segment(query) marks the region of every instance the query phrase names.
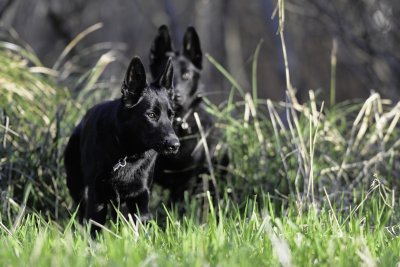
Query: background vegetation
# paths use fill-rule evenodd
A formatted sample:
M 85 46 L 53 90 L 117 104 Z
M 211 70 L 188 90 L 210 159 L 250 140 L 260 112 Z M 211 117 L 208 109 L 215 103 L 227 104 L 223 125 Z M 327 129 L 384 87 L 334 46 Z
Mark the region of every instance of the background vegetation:
M 260 39 L 264 39 L 263 48 L 260 52 L 260 61 L 258 65 L 259 81 L 261 85 L 259 92 L 259 97 L 280 100 L 285 97 L 285 69 L 279 35 L 275 35 L 279 24 L 278 16 L 272 17 L 277 1 L 269 0 L 254 0 L 250 2 L 239 0 L 198 0 L 194 1 L 166 0 L 161 1 L 155 0 L 142 1 L 132 0 L 71 0 L 67 1 L 53 0 L 2 0 L 0 4 L 0 20 L 6 26 L 15 28 L 24 40 L 29 43 L 46 66 L 52 66 L 66 45 L 81 32 L 92 25 L 102 21 L 104 27 L 81 41 L 71 54 L 85 55 L 85 65 L 95 64 L 99 55 L 92 50 L 89 55 L 83 52 L 92 45 L 95 51 L 111 48 L 119 52 L 116 56 L 119 60 L 111 64 L 105 72 L 113 80 L 116 87 L 123 76 L 124 66 L 134 54 L 139 54 L 148 66 L 149 46 L 161 24 L 166 24 L 170 27 L 173 40 L 176 48 L 181 47 L 183 34 L 188 25 L 194 25 L 200 34 L 203 51 L 209 52 L 246 88 L 251 88 L 251 58 Z M 399 92 L 400 50 L 398 46 L 400 35 L 399 30 L 400 2 L 389 0 L 328 1 L 312 0 L 285 0 L 286 17 L 287 55 L 289 59 L 293 84 L 297 86 L 299 100 L 307 101 L 309 88 L 318 89 L 322 92 L 321 98 L 327 100 L 329 96 L 330 80 L 330 54 L 335 42 L 337 45 L 337 97 L 339 101 L 351 98 L 368 97 L 371 89 L 378 91 L 384 96 L 399 100 Z M 214 100 L 218 103 L 226 99 L 229 92 L 229 83 L 215 69 L 211 64 L 205 61 L 203 80 Z
M 399 133 L 400 104 L 384 98 L 378 92 L 371 92 L 366 100 L 337 101 L 336 71 L 337 53 L 331 52 L 329 90 L 325 102 L 323 95 L 310 90 L 303 94 L 308 97 L 299 102 L 290 76 L 285 38 L 283 34 L 284 2 L 279 1 L 277 18 L 279 23 L 278 37 L 282 48 L 286 95 L 285 101 L 272 101 L 259 96 L 266 86 L 258 75 L 265 43 L 260 42 L 249 60 L 250 71 L 248 86 L 233 75 L 210 53 L 205 57 L 214 71 L 220 73 L 228 85 L 227 96 L 218 106 L 214 99 L 207 100 L 207 110 L 217 118 L 217 126 L 223 135 L 217 157 L 227 150 L 230 158 L 226 176 L 219 176 L 221 166 L 209 166 L 212 175 L 204 177 L 204 181 L 215 179 L 220 193 L 218 197 L 211 197 L 206 191 L 186 198 L 185 205 L 186 215 L 180 218 L 177 214 L 178 207 L 165 207 L 162 203 L 168 193 L 155 188 L 152 206 L 156 218 L 146 225 L 136 224 L 120 215 L 116 222 L 108 222 L 98 239 L 90 239 L 86 226 L 81 226 L 75 222 L 75 209 L 66 189 L 62 155 L 67 139 L 76 122 L 93 103 L 119 96 L 119 84 L 105 73 L 112 62 L 124 65 L 120 60 L 121 54 L 110 46 L 84 45 L 84 40 L 102 27 L 98 23 L 73 37 L 51 64 L 43 64 L 39 55 L 12 30 L 2 27 L 0 46 L 0 188 L 1 192 L 0 229 L 0 266 L 36 265 L 69 266 L 141 265 L 230 266 L 234 265 L 289 266 L 331 265 L 346 266 L 395 266 L 400 263 L 399 186 Z

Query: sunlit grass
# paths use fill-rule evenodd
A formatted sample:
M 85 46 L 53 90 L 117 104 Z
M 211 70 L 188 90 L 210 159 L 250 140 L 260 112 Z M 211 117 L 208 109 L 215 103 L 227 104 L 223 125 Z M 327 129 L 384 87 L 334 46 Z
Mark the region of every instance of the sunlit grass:
M 109 223 L 98 238 L 91 239 L 87 229 L 71 221 L 70 226 L 59 225 L 54 222 L 45 221 L 42 216 L 34 214 L 25 215 L 17 228 L 0 227 L 0 238 L 2 245 L 0 252 L 0 265 L 5 266 L 21 266 L 29 262 L 35 266 L 139 266 L 147 265 L 154 266 L 296 266 L 395 266 L 400 260 L 400 239 L 395 235 L 399 233 L 399 224 L 388 229 L 387 222 L 394 212 L 377 199 L 370 200 L 347 220 L 344 219 L 345 212 L 334 215 L 330 208 L 313 209 L 300 213 L 294 205 L 284 210 L 284 214 L 278 214 L 266 198 L 267 202 L 264 209 L 260 209 L 255 202 L 250 201 L 243 213 L 235 204 L 230 203 L 228 209 L 217 209 L 209 213 L 207 222 L 202 224 L 190 216 L 179 219 L 176 214 L 169 212 L 165 222 L 151 221 L 145 225 L 134 223 L 121 218 L 114 224 Z
M 228 100 L 218 105 L 205 98 L 207 109 L 216 119 L 215 127 L 219 129 L 219 142 L 214 157 L 218 159 L 228 153 L 230 161 L 228 166 L 209 165 L 218 188 L 219 197 L 212 197 L 206 193 L 187 197 L 184 206 L 185 216 L 177 216 L 179 207 L 162 207 L 162 197 L 155 192 L 152 207 L 155 219 L 144 225 L 135 223 L 120 216 L 116 222 L 108 221 L 98 238 L 91 239 L 86 225 L 80 226 L 74 218 L 75 209 L 66 189 L 62 155 L 68 137 L 73 127 L 89 106 L 110 96 L 98 88 L 104 69 L 116 59 L 114 51 L 105 51 L 99 56 L 96 64 L 78 74 L 71 69 L 68 54 L 76 44 L 76 39 L 66 49 L 53 69 L 45 67 L 30 49 L 7 42 L 0 43 L 0 230 L 0 266 L 138 266 L 396 266 L 400 261 L 400 220 L 398 191 L 400 167 L 400 130 L 398 126 L 400 115 L 400 105 L 385 99 L 373 91 L 367 100 L 325 105 L 314 91 L 309 91 L 309 101 L 303 104 L 297 102 L 288 88 L 287 102 L 275 102 L 257 97 L 257 91 L 268 86 L 257 83 L 257 62 L 261 44 L 256 48 L 252 66 L 252 89 L 241 86 L 229 72 L 208 54 L 207 59 L 233 85 Z M 68 78 L 66 73 L 74 73 L 68 83 L 62 83 Z
M 102 72 L 114 59 L 111 51 L 101 55 L 95 66 L 86 70 L 81 70 L 80 78 L 75 77 L 78 73 L 70 68 L 72 64 L 66 58 L 71 49 L 70 45 L 57 64 L 57 68 L 45 68 L 29 47 L 0 41 L 0 138 L 1 144 L 0 159 L 1 211 L 3 218 L 13 216 L 20 213 L 21 209 L 38 210 L 53 218 L 67 216 L 70 203 L 65 184 L 62 156 L 67 138 L 73 127 L 88 107 L 94 103 L 93 99 L 104 97 L 104 91 L 98 91 L 95 95 L 89 91 L 99 80 Z M 68 80 L 64 73 L 72 73 L 83 89 L 78 96 L 85 99 L 77 102 L 71 94 L 71 88 L 66 88 L 60 80 Z M 76 41 L 72 41 L 72 45 L 76 45 Z

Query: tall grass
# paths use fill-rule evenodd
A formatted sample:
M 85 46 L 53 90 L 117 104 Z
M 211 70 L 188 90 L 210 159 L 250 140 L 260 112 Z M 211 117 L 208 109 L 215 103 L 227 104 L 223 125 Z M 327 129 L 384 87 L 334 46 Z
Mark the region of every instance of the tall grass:
M 230 162 L 228 179 L 220 182 L 224 188 L 228 188 L 235 200 L 243 200 L 250 194 L 260 195 L 267 192 L 285 202 L 293 200 L 297 202 L 299 207 L 318 206 L 328 197 L 334 201 L 345 198 L 347 207 L 355 204 L 353 191 L 367 190 L 370 184 L 378 182 L 381 187 L 395 189 L 386 191 L 381 195 L 389 206 L 394 207 L 395 193 L 398 186 L 398 164 L 394 163 L 399 154 L 399 129 L 398 125 L 400 103 L 394 103 L 387 99 L 382 99 L 378 93 L 372 92 L 368 99 L 335 104 L 335 82 L 337 45 L 334 41 L 331 58 L 332 73 L 330 88 L 330 107 L 326 107 L 323 102 L 319 101 L 314 91 L 309 90 L 309 101 L 303 104 L 299 103 L 295 95 L 296 90 L 291 83 L 284 33 L 285 13 L 284 0 L 278 0 L 276 10 L 279 20 L 278 34 L 280 38 L 285 66 L 287 101 L 277 103 L 257 98 L 257 63 L 261 42 L 255 50 L 252 67 L 252 88 L 245 90 L 212 56 L 207 55 L 208 59 L 232 85 L 232 90 L 228 100 L 218 106 L 208 101 L 209 112 L 219 118 L 218 125 L 224 134 L 223 143 L 228 145 Z
M 367 100 L 336 103 L 332 93 L 330 106 L 326 106 L 311 89 L 307 103 L 299 103 L 295 97 L 287 61 L 287 102 L 276 102 L 258 97 L 258 90 L 268 86 L 257 84 L 257 65 L 261 42 L 255 50 L 252 67 L 252 88 L 243 88 L 229 72 L 209 54 L 207 59 L 232 85 L 229 99 L 218 105 L 206 99 L 207 109 L 216 119 L 221 138 L 213 157 L 220 159 L 227 153 L 229 157 L 229 166 L 213 165 L 209 157 L 210 178 L 217 186 L 218 197 L 212 199 L 208 192 L 186 198 L 184 218 L 179 217 L 176 207 L 166 207 L 154 200 L 154 214 L 166 214 L 144 225 L 119 216 L 117 222 L 108 222 L 98 239 L 90 239 L 86 226 L 79 226 L 75 220 L 75 209 L 66 189 L 62 158 L 62 153 L 73 126 L 89 106 L 114 93 L 98 89 L 103 86 L 102 73 L 117 56 L 116 51 L 100 50 L 96 65 L 81 69 L 78 57 L 71 55 L 79 40 L 100 26 L 95 26 L 87 30 L 68 45 L 52 68 L 46 68 L 28 46 L 15 40 L 0 42 L 0 188 L 1 192 L 0 229 L 0 266 L 22 265 L 28 262 L 35 265 L 79 266 L 134 265 L 191 266 L 218 265 L 305 266 L 316 265 L 363 266 L 394 265 L 400 261 L 400 255 L 398 198 L 400 146 L 399 135 L 400 103 L 393 103 L 373 91 Z M 281 30 L 283 29 L 284 14 L 280 12 Z M 279 31 L 281 38 L 285 54 L 283 31 Z M 331 92 L 336 89 L 331 81 Z M 199 129 L 202 122 L 197 118 Z M 202 146 L 207 149 L 204 139 Z
M 251 97 L 247 92 L 241 101 L 227 102 L 217 106 L 208 101 L 209 112 L 219 119 L 218 125 L 224 134 L 224 139 L 220 142 L 228 144 L 230 162 L 228 180 L 220 182 L 231 191 L 234 198 L 241 201 L 251 194 L 260 194 L 268 192 L 284 199 L 292 198 L 299 203 L 305 204 L 313 202 L 317 204 L 326 197 L 324 192 L 325 188 L 332 199 L 347 198 L 350 204 L 353 199 L 353 190 L 367 190 L 370 184 L 376 179 L 389 188 L 396 188 L 398 184 L 398 164 L 393 164 L 399 152 L 399 129 L 397 125 L 399 117 L 399 104 L 394 105 L 391 101 L 381 99 L 378 93 L 374 93 L 365 101 L 357 101 L 341 103 L 329 109 L 317 101 L 314 92 L 309 91 L 310 101 L 296 108 L 292 103 L 274 103 L 269 100 L 256 99 L 257 106 Z M 391 192 L 384 197 L 392 198 Z M 216 69 L 223 69 L 219 64 Z
M 327 206 L 318 211 L 311 209 L 303 213 L 296 212 L 296 207 L 291 205 L 286 209 L 285 216 L 277 215 L 273 204 L 265 197 L 264 208 L 260 209 L 255 202 L 248 201 L 244 212 L 231 201 L 227 207 L 209 211 L 207 224 L 199 224 L 196 218 L 189 214 L 181 221 L 175 213 L 168 211 L 168 216 L 164 224 L 154 221 L 144 225 L 134 223 L 121 217 L 115 223 L 108 226 L 96 240 L 91 239 L 88 231 L 73 220 L 61 227 L 53 222 L 45 221 L 42 216 L 30 214 L 23 217 L 20 224 L 14 229 L 8 229 L 0 224 L 0 238 L 2 245 L 0 252 L 0 265 L 5 266 L 19 266 L 28 263 L 37 266 L 203 266 L 320 266 L 395 266 L 400 260 L 400 242 L 396 235 L 399 231 L 398 225 L 390 229 L 386 228 L 387 218 L 391 216 L 391 211 L 377 198 L 366 204 L 356 212 L 344 223 L 338 224 L 335 216 Z M 344 221 L 339 213 L 337 219 Z
M 88 93 L 96 84 L 105 67 L 114 60 L 110 52 L 102 55 L 95 66 L 81 71 L 81 78 L 77 80 L 83 87 L 77 97 L 85 96 L 85 101 L 73 101 L 70 90 L 63 85 L 63 81 L 67 81 L 68 77 L 67 72 L 75 78 L 77 74 L 68 58 L 72 48 L 78 42 L 74 39 L 63 52 L 53 68 L 48 68 L 44 66 L 29 47 L 23 44 L 15 44 L 5 41 L 0 41 L 0 137 L 1 141 L 0 158 L 1 213 L 10 219 L 16 214 L 22 214 L 27 209 L 31 211 L 36 210 L 54 218 L 67 217 L 71 206 L 65 184 L 65 177 L 62 162 L 62 153 L 68 136 L 72 128 L 87 107 L 93 103 L 92 99 L 104 95 L 100 90 L 94 98 Z M 13 34 L 8 36 L 16 42 Z M 85 37 L 79 34 L 78 38 Z
M 248 197 L 269 195 L 280 203 L 296 202 L 301 209 L 311 204 L 319 205 L 328 199 L 334 203 L 338 200 L 344 200 L 347 208 L 361 200 L 360 196 L 354 196 L 354 191 L 367 191 L 373 181 L 379 182 L 380 188 L 386 188 L 381 195 L 389 206 L 394 207 L 398 182 L 399 128 L 397 124 L 400 117 L 400 105 L 381 98 L 379 94 L 373 92 L 367 100 L 340 103 L 328 108 L 319 102 L 313 91 L 309 92 L 310 100 L 303 105 L 292 99 L 290 92 L 287 102 L 275 102 L 257 98 L 257 62 L 259 52 L 262 48 L 260 43 L 256 49 L 252 66 L 252 88 L 245 90 L 229 72 L 208 54 L 207 59 L 233 84 L 229 99 L 218 106 L 206 99 L 208 111 L 215 116 L 222 136 L 215 157 L 220 158 L 228 150 L 230 165 L 223 168 L 227 175 L 220 178 L 221 171 L 211 172 L 212 178 L 219 187 L 220 196 L 227 195 L 237 203 L 244 203 Z M 61 62 L 67 67 L 65 56 L 72 48 L 68 46 L 55 70 L 43 66 L 31 50 L 14 44 L 2 42 L 0 52 L 1 123 L 2 147 L 0 154 L 2 195 L 2 214 L 8 214 L 9 219 L 27 208 L 42 212 L 54 218 L 69 216 L 72 207 L 65 185 L 65 176 L 61 160 L 66 141 L 72 128 L 90 104 L 105 98 L 105 91 L 95 89 L 105 67 L 115 59 L 114 54 L 107 51 L 99 57 L 96 65 L 82 73 L 78 83 L 81 90 L 73 95 L 58 79 L 60 73 L 66 73 Z M 221 166 L 212 166 L 209 159 L 209 167 L 218 170 Z

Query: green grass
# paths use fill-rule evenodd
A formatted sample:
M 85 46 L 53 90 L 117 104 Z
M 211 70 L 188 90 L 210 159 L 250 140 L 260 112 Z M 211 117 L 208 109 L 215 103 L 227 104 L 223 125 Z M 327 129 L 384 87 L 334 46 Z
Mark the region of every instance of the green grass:
M 153 189 L 152 206 L 155 219 L 144 225 L 136 224 L 120 216 L 116 222 L 108 221 L 98 238 L 90 238 L 88 227 L 77 224 L 74 214 L 75 208 L 66 189 L 62 153 L 71 130 L 88 107 L 119 92 L 119 85 L 113 85 L 102 79 L 103 70 L 116 59 L 113 51 L 102 51 L 95 66 L 85 66 L 83 57 L 69 55 L 80 39 L 99 27 L 98 25 L 88 29 L 68 45 L 53 68 L 46 68 L 27 46 L 14 39 L 0 44 L 0 266 L 120 266 L 208 266 L 397 266 L 400 262 L 400 217 L 398 196 L 400 165 L 400 130 L 398 126 L 400 115 L 400 105 L 384 99 L 378 93 L 372 93 L 368 99 L 325 106 L 314 91 L 309 92 L 309 101 L 303 104 L 297 103 L 288 77 L 288 101 L 284 103 L 258 98 L 257 91 L 268 85 L 257 84 L 257 64 L 261 43 L 256 48 L 252 66 L 252 88 L 243 88 L 228 71 L 207 54 L 208 61 L 233 85 L 227 101 L 218 105 L 206 99 L 207 109 L 216 119 L 216 126 L 221 132 L 220 142 L 213 156 L 218 159 L 227 152 L 230 159 L 229 167 L 209 166 L 215 171 L 212 177 L 204 176 L 205 186 L 208 179 L 215 179 L 221 198 L 211 198 L 204 192 L 186 198 L 184 205 L 186 212 L 183 217 L 177 216 L 178 206 L 164 208 L 163 203 L 168 193 L 159 188 Z M 335 103 L 333 93 L 329 103 Z M 335 90 L 333 80 L 332 76 L 331 90 Z M 84 48 L 86 55 L 92 48 Z M 228 174 L 222 178 L 220 170 Z
M 355 213 L 347 220 L 343 217 L 345 212 L 334 215 L 329 208 L 311 209 L 305 212 L 300 212 L 294 207 L 287 208 L 278 217 L 271 204 L 260 210 L 253 201 L 243 213 L 232 204 L 224 210 L 210 211 L 207 222 L 201 224 L 193 217 L 189 216 L 179 220 L 171 213 L 164 223 L 152 221 L 146 225 L 136 224 L 119 220 L 113 225 L 109 225 L 96 240 L 92 240 L 87 231 L 73 221 L 66 225 L 60 225 L 44 220 L 42 216 L 34 214 L 25 215 L 17 226 L 8 230 L 3 227 L 0 233 L 2 248 L 0 252 L 0 266 L 24 266 L 28 263 L 34 266 L 203 266 L 321 266 L 395 266 L 400 260 L 400 239 L 394 235 L 400 230 L 399 225 L 390 230 L 386 228 L 387 222 L 393 214 L 391 210 L 378 201 L 373 200 L 365 205 L 363 210 Z

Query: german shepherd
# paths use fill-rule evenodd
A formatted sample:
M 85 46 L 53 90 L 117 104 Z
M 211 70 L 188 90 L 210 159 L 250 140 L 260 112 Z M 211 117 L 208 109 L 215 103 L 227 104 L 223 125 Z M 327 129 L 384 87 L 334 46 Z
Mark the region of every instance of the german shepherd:
M 80 205 L 79 210 L 81 222 L 92 220 L 100 224 L 105 224 L 107 212 L 107 205 L 111 201 L 118 205 L 125 203 L 132 216 L 136 215 L 145 220 L 150 217 L 149 206 L 149 196 L 155 162 L 158 154 L 169 155 L 177 153 L 180 146 L 180 142 L 173 129 L 174 108 L 173 69 L 172 61 L 168 59 L 163 70 L 154 82 L 147 84 L 145 70 L 141 61 L 138 57 L 134 57 L 127 70 L 121 89 L 121 98 L 96 105 L 89 110 L 74 130 L 65 149 L 64 159 L 67 176 L 67 185 L 74 201 Z M 91 228 L 97 230 L 95 226 Z
M 181 50 L 174 51 L 168 27 L 164 25 L 158 28 L 158 33 L 153 42 L 150 54 L 150 68 L 153 78 L 158 76 L 167 62 L 169 57 L 172 57 L 174 67 L 175 111 L 176 116 L 174 120 L 173 127 L 181 142 L 181 148 L 177 154 L 161 156 L 156 160 L 155 175 L 155 182 L 165 188 L 169 189 L 172 202 L 178 202 L 183 200 L 185 190 L 192 191 L 198 189 L 199 175 L 208 171 L 204 150 L 202 146 L 199 142 L 200 138 L 199 130 L 193 114 L 197 112 L 205 132 L 209 133 L 214 124 L 212 116 L 206 112 L 203 103 L 202 89 L 200 81 L 202 66 L 202 52 L 198 35 L 196 31 L 193 27 L 188 27 L 183 38 L 183 46 Z M 217 141 L 207 138 L 207 142 L 211 149 L 211 153 Z

